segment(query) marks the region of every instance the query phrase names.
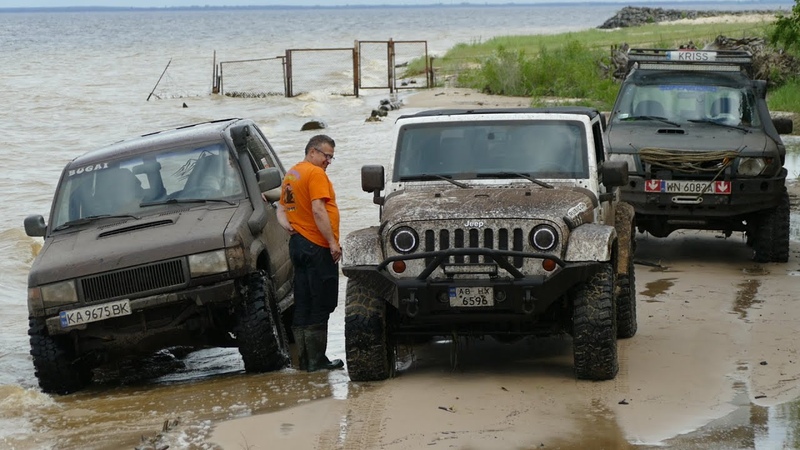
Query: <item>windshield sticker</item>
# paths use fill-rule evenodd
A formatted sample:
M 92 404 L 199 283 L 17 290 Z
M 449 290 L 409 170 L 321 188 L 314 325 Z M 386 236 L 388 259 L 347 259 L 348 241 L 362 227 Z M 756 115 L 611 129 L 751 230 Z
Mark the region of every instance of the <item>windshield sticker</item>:
M 98 170 L 107 169 L 109 166 L 107 162 L 105 163 L 101 163 L 94 165 L 87 166 L 76 169 L 71 169 L 67 172 L 69 177 Z
M 694 85 L 660 85 L 659 88 L 662 91 L 691 91 L 712 92 L 716 92 L 719 88 L 716 86 Z

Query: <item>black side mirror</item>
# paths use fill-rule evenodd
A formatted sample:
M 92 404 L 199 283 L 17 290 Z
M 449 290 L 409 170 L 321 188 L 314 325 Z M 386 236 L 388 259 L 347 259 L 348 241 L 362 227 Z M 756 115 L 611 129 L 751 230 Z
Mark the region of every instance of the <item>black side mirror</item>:
M 24 220 L 24 227 L 27 235 L 31 237 L 44 237 L 46 233 L 46 224 L 44 219 L 42 215 L 29 215 Z
M 601 172 L 602 182 L 606 187 L 616 187 L 625 185 L 628 181 L 628 175 L 629 175 L 627 162 L 623 161 L 605 161 L 602 166 Z
M 380 192 L 385 188 L 385 176 L 384 167 L 381 165 L 364 165 L 361 170 L 362 190 L 366 192 L 372 192 L 374 196 L 373 201 L 375 204 L 382 205 L 385 197 L 380 196 Z

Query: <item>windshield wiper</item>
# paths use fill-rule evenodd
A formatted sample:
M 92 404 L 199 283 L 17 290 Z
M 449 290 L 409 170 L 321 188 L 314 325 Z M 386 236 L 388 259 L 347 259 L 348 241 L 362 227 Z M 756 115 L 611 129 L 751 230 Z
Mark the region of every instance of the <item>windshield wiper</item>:
M 444 180 L 461 188 L 472 188 L 468 184 L 454 180 L 451 176 L 447 176 L 438 174 L 420 174 L 418 175 L 402 177 L 401 176 L 401 180 L 407 181 L 416 180 L 435 179 L 439 179 Z
M 230 200 L 222 199 L 210 199 L 188 198 L 176 198 L 160 201 L 144 202 L 139 205 L 141 207 L 147 207 L 151 206 L 171 204 L 186 203 L 197 203 L 218 202 L 222 202 L 226 203 L 230 205 L 235 205 L 236 203 Z
M 554 187 L 547 183 L 532 177 L 528 174 L 519 172 L 498 172 L 496 173 L 480 173 L 476 175 L 479 177 L 514 177 L 523 178 L 546 189 L 553 189 Z
M 728 128 L 736 129 L 742 131 L 746 133 L 750 133 L 750 130 L 744 127 L 737 125 L 728 124 L 723 122 L 716 121 L 712 119 L 690 119 L 687 121 L 694 123 L 698 123 L 711 124 Z
M 87 224 L 100 219 L 113 218 L 129 218 L 138 219 L 141 217 L 131 214 L 120 214 L 116 215 L 106 214 L 99 215 L 94 215 L 68 221 L 55 228 L 54 231 L 58 231 L 74 226 L 82 225 Z
M 680 128 L 680 124 L 669 120 L 669 119 L 663 117 L 646 115 L 639 115 L 637 116 L 631 116 L 620 119 L 622 121 L 643 120 L 660 121 L 671 125 Z

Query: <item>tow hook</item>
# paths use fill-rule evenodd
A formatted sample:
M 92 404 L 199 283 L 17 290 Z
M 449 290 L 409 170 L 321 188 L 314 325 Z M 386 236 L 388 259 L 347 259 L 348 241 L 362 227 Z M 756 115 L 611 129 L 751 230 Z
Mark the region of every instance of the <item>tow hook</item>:
M 408 317 L 413 318 L 418 314 L 419 310 L 418 299 L 416 299 L 415 293 L 411 292 L 409 298 L 402 301 L 407 304 L 406 309 L 406 313 Z
M 525 289 L 522 307 L 524 314 L 531 314 L 534 310 L 534 305 L 533 298 L 529 289 Z

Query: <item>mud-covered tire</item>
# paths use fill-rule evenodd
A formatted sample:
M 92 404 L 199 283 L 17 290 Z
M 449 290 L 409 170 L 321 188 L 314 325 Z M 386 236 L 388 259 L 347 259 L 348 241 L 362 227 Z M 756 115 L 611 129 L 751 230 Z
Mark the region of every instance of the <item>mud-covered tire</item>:
M 345 339 L 347 366 L 349 377 L 352 381 L 372 381 L 383 380 L 394 376 L 396 355 L 390 331 L 390 324 L 388 318 L 387 302 L 376 295 L 359 281 L 355 279 L 349 279 L 347 283 L 345 313 Z
M 758 221 L 753 241 L 754 253 L 754 260 L 757 262 L 775 262 L 784 263 L 788 261 L 789 252 L 790 224 L 790 205 L 788 193 L 784 187 L 778 206 L 765 212 Z
M 574 371 L 578 379 L 601 380 L 613 379 L 618 372 L 617 337 L 616 317 L 613 292 L 614 286 L 614 273 L 611 263 L 602 263 L 601 268 L 590 279 L 576 288 L 573 299 L 573 339 Z
M 46 393 L 67 394 L 83 389 L 91 383 L 92 377 L 91 367 L 77 357 L 70 342 L 66 336 L 49 336 L 43 320 L 30 318 L 29 323 L 30 350 L 37 379 L 41 390 Z
M 262 271 L 248 275 L 243 282 L 242 302 L 237 311 L 237 321 L 234 331 L 238 344 L 238 348 L 243 360 L 246 372 L 256 373 L 267 372 L 282 369 L 290 363 L 290 359 L 288 349 L 280 321 L 275 312 L 275 301 L 271 283 Z
M 635 249 L 635 225 L 633 221 L 634 211 L 629 204 L 619 204 L 617 210 L 615 227 L 617 231 L 619 245 L 627 247 L 620 249 L 618 257 L 623 258 L 627 261 L 617 274 L 616 279 L 615 294 L 617 329 L 617 338 L 625 339 L 633 337 L 638 329 L 636 306 L 635 275 L 634 259 Z

